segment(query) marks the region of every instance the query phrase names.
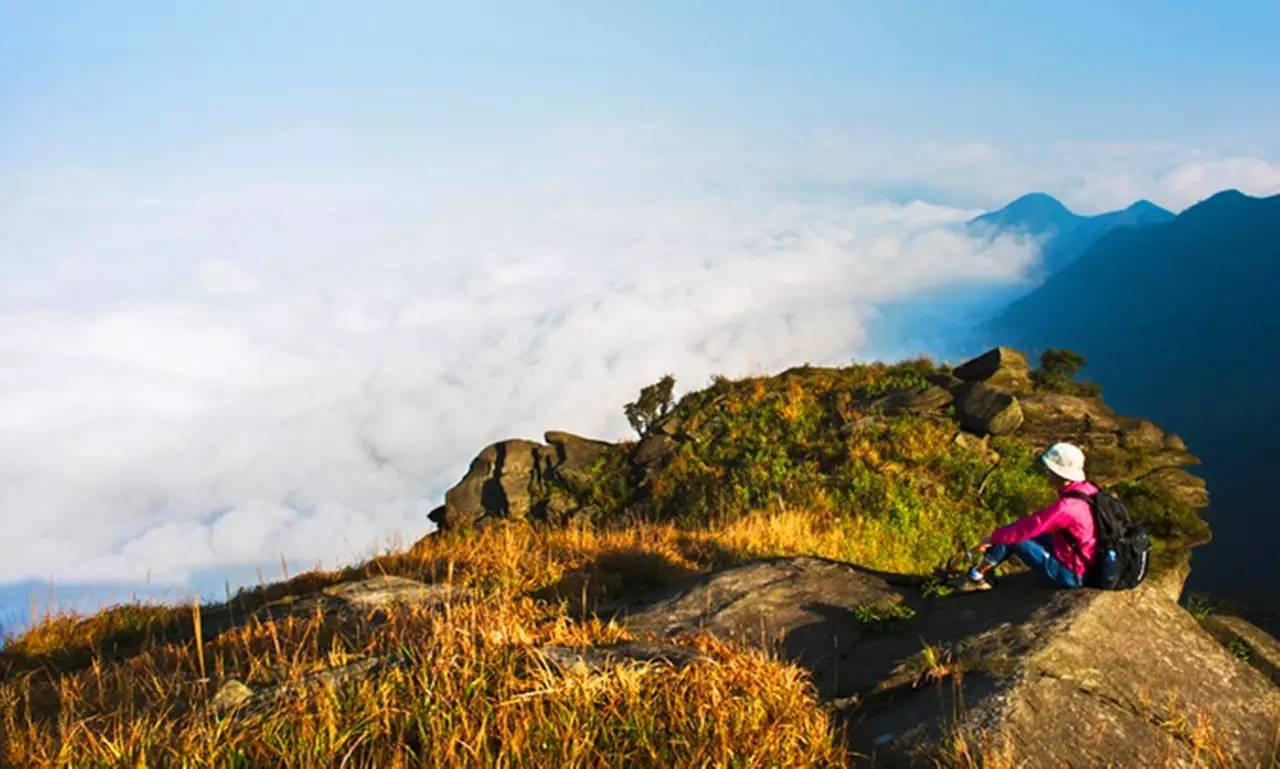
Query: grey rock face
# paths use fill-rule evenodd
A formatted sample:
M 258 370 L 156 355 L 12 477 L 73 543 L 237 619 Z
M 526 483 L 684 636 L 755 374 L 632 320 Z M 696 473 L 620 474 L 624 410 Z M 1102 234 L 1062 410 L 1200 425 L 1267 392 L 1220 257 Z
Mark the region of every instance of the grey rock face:
M 1268 677 L 1274 683 L 1280 686 L 1280 641 L 1265 631 L 1240 617 L 1229 615 L 1212 614 L 1200 620 L 1201 626 L 1212 635 L 1232 653 Z
M 1025 433 L 1030 437 L 1073 436 L 1078 440 L 1094 434 L 1113 434 L 1120 430 L 1121 423 L 1114 411 L 1096 399 L 1085 398 L 1071 395 L 1046 393 L 1024 396 L 1019 400 L 1026 419 Z M 1106 440 L 1114 444 L 1115 438 L 1111 437 Z
M 903 603 L 907 594 L 875 573 L 825 559 L 801 557 L 760 561 L 729 569 L 696 580 L 670 596 L 636 607 L 626 615 L 626 627 L 637 633 L 668 637 L 690 632 L 708 632 L 717 636 L 779 651 L 787 658 L 810 670 L 820 690 L 829 695 L 839 695 L 857 687 L 849 677 L 866 684 L 856 664 L 841 666 L 847 656 L 869 633 L 851 612 L 854 606 Z
M 537 512 L 557 520 L 567 520 L 578 508 L 570 496 L 546 490 L 560 485 L 571 492 L 582 492 L 590 487 L 593 468 L 612 444 L 558 431 L 551 431 L 545 434 L 547 444 L 520 439 L 505 440 L 488 446 L 473 460 L 467 473 L 461 481 L 446 492 L 444 505 L 428 516 L 442 530 L 462 529 L 483 526 L 495 520 L 527 520 Z M 535 490 L 542 490 L 542 497 L 535 498 Z M 536 504 L 544 504 L 545 509 L 535 510 Z

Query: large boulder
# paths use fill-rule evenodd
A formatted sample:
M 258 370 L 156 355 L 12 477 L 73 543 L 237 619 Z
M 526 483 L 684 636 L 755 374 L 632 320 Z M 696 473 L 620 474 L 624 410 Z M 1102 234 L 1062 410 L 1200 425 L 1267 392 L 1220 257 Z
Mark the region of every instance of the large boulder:
M 990 593 L 924 599 L 908 578 L 813 558 L 757 561 L 708 575 L 631 608 L 623 622 L 637 634 L 665 637 L 704 632 L 767 649 L 807 670 L 820 694 L 845 722 L 852 748 L 881 766 L 933 766 L 955 752 L 959 740 L 993 760 L 1009 755 L 1013 766 L 1198 766 L 1205 744 L 1220 752 L 1224 765 L 1258 766 L 1270 761 L 1280 720 L 1280 688 L 1216 641 L 1176 601 L 1187 572 L 1185 559 L 1161 565 L 1144 584 L 1131 591 L 1053 590 L 1028 573 L 1007 577 Z M 900 622 L 877 628 L 877 615 L 902 617 Z
M 562 523 L 568 521 L 581 508 L 576 497 L 590 488 L 594 468 L 613 444 L 560 431 L 549 431 L 545 434 L 546 444 L 520 439 L 504 440 L 488 446 L 474 459 L 462 480 L 446 492 L 444 505 L 431 512 L 428 517 L 443 531 L 486 526 L 498 521 L 540 519 Z
M 955 368 L 953 372 L 956 377 L 967 382 L 982 382 L 991 387 L 1009 392 L 1018 393 L 1030 390 L 1032 386 L 1029 366 L 1025 357 L 1017 351 L 1007 347 L 997 347 Z
M 499 441 L 486 447 L 471 463 L 467 473 L 459 483 L 446 492 L 444 506 L 432 512 L 430 518 L 442 529 L 455 529 L 471 527 L 485 517 L 523 519 L 530 510 L 530 496 L 529 487 L 544 446 L 535 442 L 518 439 Z
M 965 383 L 955 393 L 955 410 L 962 429 L 981 435 L 991 434 L 1000 435 L 1012 433 L 1022 425 L 1024 418 L 1018 399 L 1012 395 L 979 382 Z

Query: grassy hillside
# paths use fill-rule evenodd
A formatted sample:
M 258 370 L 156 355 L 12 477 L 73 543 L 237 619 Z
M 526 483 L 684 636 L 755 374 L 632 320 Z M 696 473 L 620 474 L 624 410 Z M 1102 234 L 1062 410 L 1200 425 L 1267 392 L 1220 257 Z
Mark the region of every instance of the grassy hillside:
M 1208 530 L 1193 508 L 1148 474 L 1164 451 L 1132 440 L 1126 426 L 1108 441 L 1095 438 L 1087 415 L 1070 424 L 1034 425 L 1010 435 L 978 437 L 959 429 L 954 405 L 903 410 L 892 405 L 954 379 L 948 368 L 923 359 L 891 365 L 875 364 L 833 368 L 800 367 L 775 376 L 736 380 L 718 379 L 709 387 L 688 394 L 653 423 L 640 447 L 627 442 L 614 446 L 597 462 L 589 483 L 544 482 L 532 489 L 533 505 L 555 495 L 572 496 L 597 525 L 622 525 L 634 521 L 673 521 L 689 528 L 724 523 L 760 510 L 802 509 L 846 533 L 844 559 L 875 568 L 912 573 L 927 572 L 961 547 L 1053 499 L 1036 458 L 1050 440 L 1080 440 L 1090 451 L 1090 472 L 1126 499 L 1138 520 L 1167 542 L 1183 544 L 1206 539 Z M 1048 377 L 1030 379 L 1019 391 L 1025 397 L 1082 393 L 1079 403 L 1102 405 L 1097 390 Z M 640 462 L 636 458 L 650 441 L 664 446 L 658 460 Z M 1184 453 L 1173 464 L 1195 460 Z

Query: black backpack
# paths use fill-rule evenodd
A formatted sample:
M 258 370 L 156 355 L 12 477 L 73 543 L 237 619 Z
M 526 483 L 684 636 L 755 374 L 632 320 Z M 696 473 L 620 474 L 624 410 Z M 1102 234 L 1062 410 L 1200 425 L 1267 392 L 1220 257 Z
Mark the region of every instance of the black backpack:
M 1085 583 L 1097 588 L 1116 590 L 1133 588 L 1145 578 L 1148 569 L 1150 552 L 1150 537 L 1141 526 L 1134 524 L 1123 502 L 1107 490 L 1100 490 L 1095 496 L 1077 492 L 1069 492 L 1064 495 L 1088 502 L 1092 511 L 1096 542 L 1095 554 L 1085 578 Z M 1068 537 L 1074 549 L 1080 554 L 1079 546 Z

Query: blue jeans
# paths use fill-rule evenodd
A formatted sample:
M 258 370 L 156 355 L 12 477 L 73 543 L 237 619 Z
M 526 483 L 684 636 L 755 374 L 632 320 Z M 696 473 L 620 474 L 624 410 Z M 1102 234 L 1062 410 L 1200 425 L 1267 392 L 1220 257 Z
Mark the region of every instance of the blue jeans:
M 984 553 L 984 561 L 995 566 L 1007 559 L 1010 554 L 1015 555 L 1034 571 L 1040 574 L 1059 587 L 1070 588 L 1079 588 L 1083 582 L 1080 577 L 1056 559 L 1049 549 L 1050 539 L 1047 534 L 1040 537 L 1026 540 L 1010 545 L 993 545 Z

